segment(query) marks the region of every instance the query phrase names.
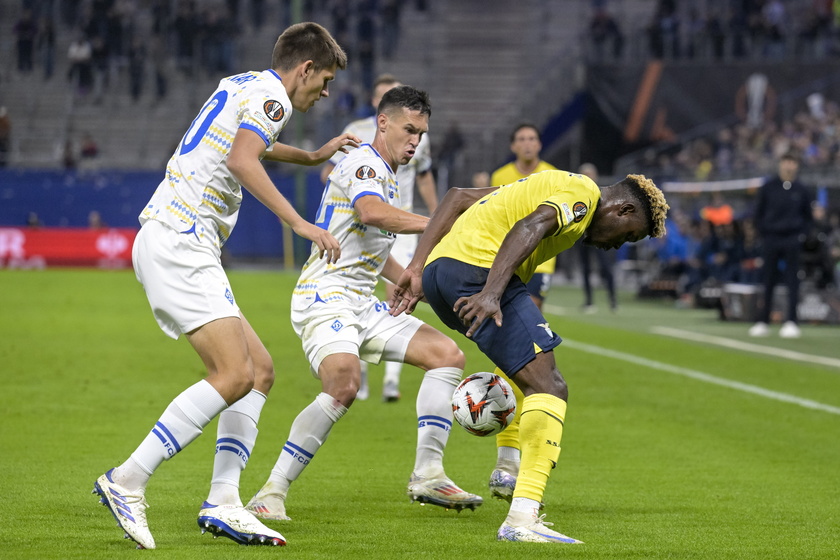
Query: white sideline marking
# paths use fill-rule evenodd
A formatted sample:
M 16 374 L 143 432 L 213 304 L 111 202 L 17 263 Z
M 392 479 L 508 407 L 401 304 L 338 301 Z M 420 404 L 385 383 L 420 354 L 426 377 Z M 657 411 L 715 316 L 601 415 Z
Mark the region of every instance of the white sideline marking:
M 650 332 L 692 341 L 705 342 L 739 350 L 780 357 L 797 361 L 814 363 L 831 367 L 840 368 L 840 359 L 813 355 L 762 345 L 743 342 L 726 338 L 692 332 L 666 327 L 651 327 Z
M 805 408 L 827 412 L 836 415 L 840 415 L 840 408 L 810 400 L 748 384 L 713 376 L 699 371 L 672 365 L 601 347 L 574 341 L 564 338 L 563 346 L 600 356 L 604 356 L 632 363 L 648 368 L 654 369 L 729 388 L 764 397 L 770 399 L 797 405 Z

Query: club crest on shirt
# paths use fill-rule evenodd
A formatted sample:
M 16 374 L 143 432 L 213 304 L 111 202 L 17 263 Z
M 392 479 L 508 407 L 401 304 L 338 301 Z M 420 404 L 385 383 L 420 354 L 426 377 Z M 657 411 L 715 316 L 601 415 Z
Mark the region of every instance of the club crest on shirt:
M 579 201 L 574 204 L 572 209 L 574 216 L 574 222 L 578 223 L 584 219 L 588 212 L 588 208 L 586 204 Z
M 363 165 L 357 169 L 355 174 L 356 178 L 361 179 L 372 179 L 376 177 L 376 173 L 374 169 L 367 165 Z
M 284 108 L 280 102 L 275 100 L 267 100 L 264 104 L 264 110 L 269 119 L 275 122 L 281 121 L 285 114 Z

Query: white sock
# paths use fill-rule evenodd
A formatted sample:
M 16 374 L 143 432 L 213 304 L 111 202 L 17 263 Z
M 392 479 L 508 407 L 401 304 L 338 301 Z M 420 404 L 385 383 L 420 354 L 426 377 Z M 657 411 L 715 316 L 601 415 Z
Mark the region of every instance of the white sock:
M 126 462 L 117 468 L 112 475 L 114 481 L 130 490 L 143 490 L 152 474 L 164 460 L 171 458 L 199 436 L 206 425 L 223 410 L 227 407 L 227 403 L 210 383 L 203 379 L 185 390 L 172 401 L 149 434 Z
M 517 497 L 512 500 L 509 512 L 514 514 L 514 512 L 531 514 L 536 516 L 540 506 L 539 502 L 532 499 L 521 497 Z
M 289 436 L 269 477 L 269 482 L 282 492 L 287 491 L 291 482 L 295 480 L 312 459 L 317 451 L 327 438 L 333 425 L 346 413 L 348 409 L 328 394 L 322 392 L 316 398 L 314 402 L 309 405 L 297 416 L 292 425 Z
M 521 456 L 520 449 L 506 446 L 499 446 L 497 449 L 497 459 L 496 468 L 502 468 L 515 476 L 518 472 Z
M 451 429 L 453 417 L 451 403 L 452 393 L 459 382 L 463 373 L 462 369 L 450 367 L 444 367 L 428 370 L 425 374 L 418 393 L 416 404 L 416 410 L 418 418 L 418 435 L 414 475 L 432 477 L 443 474 L 443 454 Z
M 256 440 L 258 432 L 257 425 L 267 396 L 257 390 L 253 390 L 222 412 L 219 417 L 213 474 L 210 491 L 207 501 L 214 505 L 242 505 L 239 494 L 239 485 L 241 472 L 246 466 Z
M 386 362 L 385 365 L 384 383 L 393 382 L 397 387 L 399 384 L 401 371 L 403 366 L 402 362 Z

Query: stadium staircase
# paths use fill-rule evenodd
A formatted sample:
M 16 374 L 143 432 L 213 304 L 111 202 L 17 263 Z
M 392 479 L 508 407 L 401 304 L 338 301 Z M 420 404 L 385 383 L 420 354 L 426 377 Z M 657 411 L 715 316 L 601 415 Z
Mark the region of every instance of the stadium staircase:
M 456 122 L 466 140 L 460 166 L 463 173 L 452 178 L 450 185 L 468 185 L 468 175 L 477 170 L 491 170 L 508 159 L 508 135 L 517 122 L 528 121 L 542 125 L 582 87 L 582 42 L 591 13 L 591 2 L 583 0 L 562 3 L 545 0 L 519 0 L 514 10 L 507 0 L 461 0 L 452 2 L 427 2 L 427 9 L 419 12 L 412 1 L 404 3 L 398 48 L 390 60 L 378 58 L 375 73 L 391 72 L 405 82 L 430 91 L 433 108 L 430 134 L 434 146 L 439 146 L 449 125 Z M 153 101 L 154 77 L 149 64 L 142 98 L 136 102 L 131 99 L 124 68 L 117 84 L 110 87 L 102 104 L 76 98 L 66 78 L 68 67 L 66 53 L 73 33 L 61 28 L 57 36 L 55 73 L 51 81 L 44 81 L 38 65 L 34 73 L 23 77 L 14 70 L 15 47 L 12 33 L 0 34 L 0 105 L 8 106 L 13 124 L 12 164 L 28 167 L 60 167 L 67 138 L 77 142 L 83 133 L 91 132 L 101 149 L 97 164 L 103 167 L 161 169 L 195 113 L 221 76 L 187 77 L 174 68 L 174 60 L 168 66 L 169 94 L 162 102 Z M 244 31 L 237 44 L 237 68 L 257 69 L 267 67 L 267 55 L 276 38 L 277 28 L 267 24 L 258 31 Z M 327 130 L 317 120 L 331 105 L 319 104 L 301 119 L 311 143 L 339 130 Z M 642 0 L 617 0 L 610 5 L 619 15 L 649 12 L 651 8 Z M 18 12 L 5 3 L 0 8 L 3 23 L 12 28 Z M 329 16 L 317 19 L 330 26 Z

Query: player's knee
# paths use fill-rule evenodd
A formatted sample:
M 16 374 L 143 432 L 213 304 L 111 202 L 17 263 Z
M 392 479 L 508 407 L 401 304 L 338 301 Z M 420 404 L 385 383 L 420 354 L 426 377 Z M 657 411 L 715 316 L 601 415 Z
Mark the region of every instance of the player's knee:
M 254 371 L 254 379 L 253 388 L 254 388 L 265 394 L 272 388 L 275 378 L 275 371 L 272 363 L 268 361 L 268 363 L 255 366 Z
M 568 387 L 561 373 L 555 368 L 547 378 L 546 389 L 540 392 L 548 393 L 558 397 L 565 401 L 568 401 Z
M 565 401 L 568 400 L 568 387 L 561 373 L 554 367 L 550 372 L 546 374 L 526 376 L 522 375 L 516 377 L 517 382 L 525 394 L 541 393 L 550 394 L 559 398 Z
M 435 345 L 434 351 L 429 353 L 427 360 L 426 369 L 433 369 L 441 367 L 452 367 L 464 369 L 465 365 L 465 355 L 455 342 L 447 337 L 442 337 L 441 341 Z

